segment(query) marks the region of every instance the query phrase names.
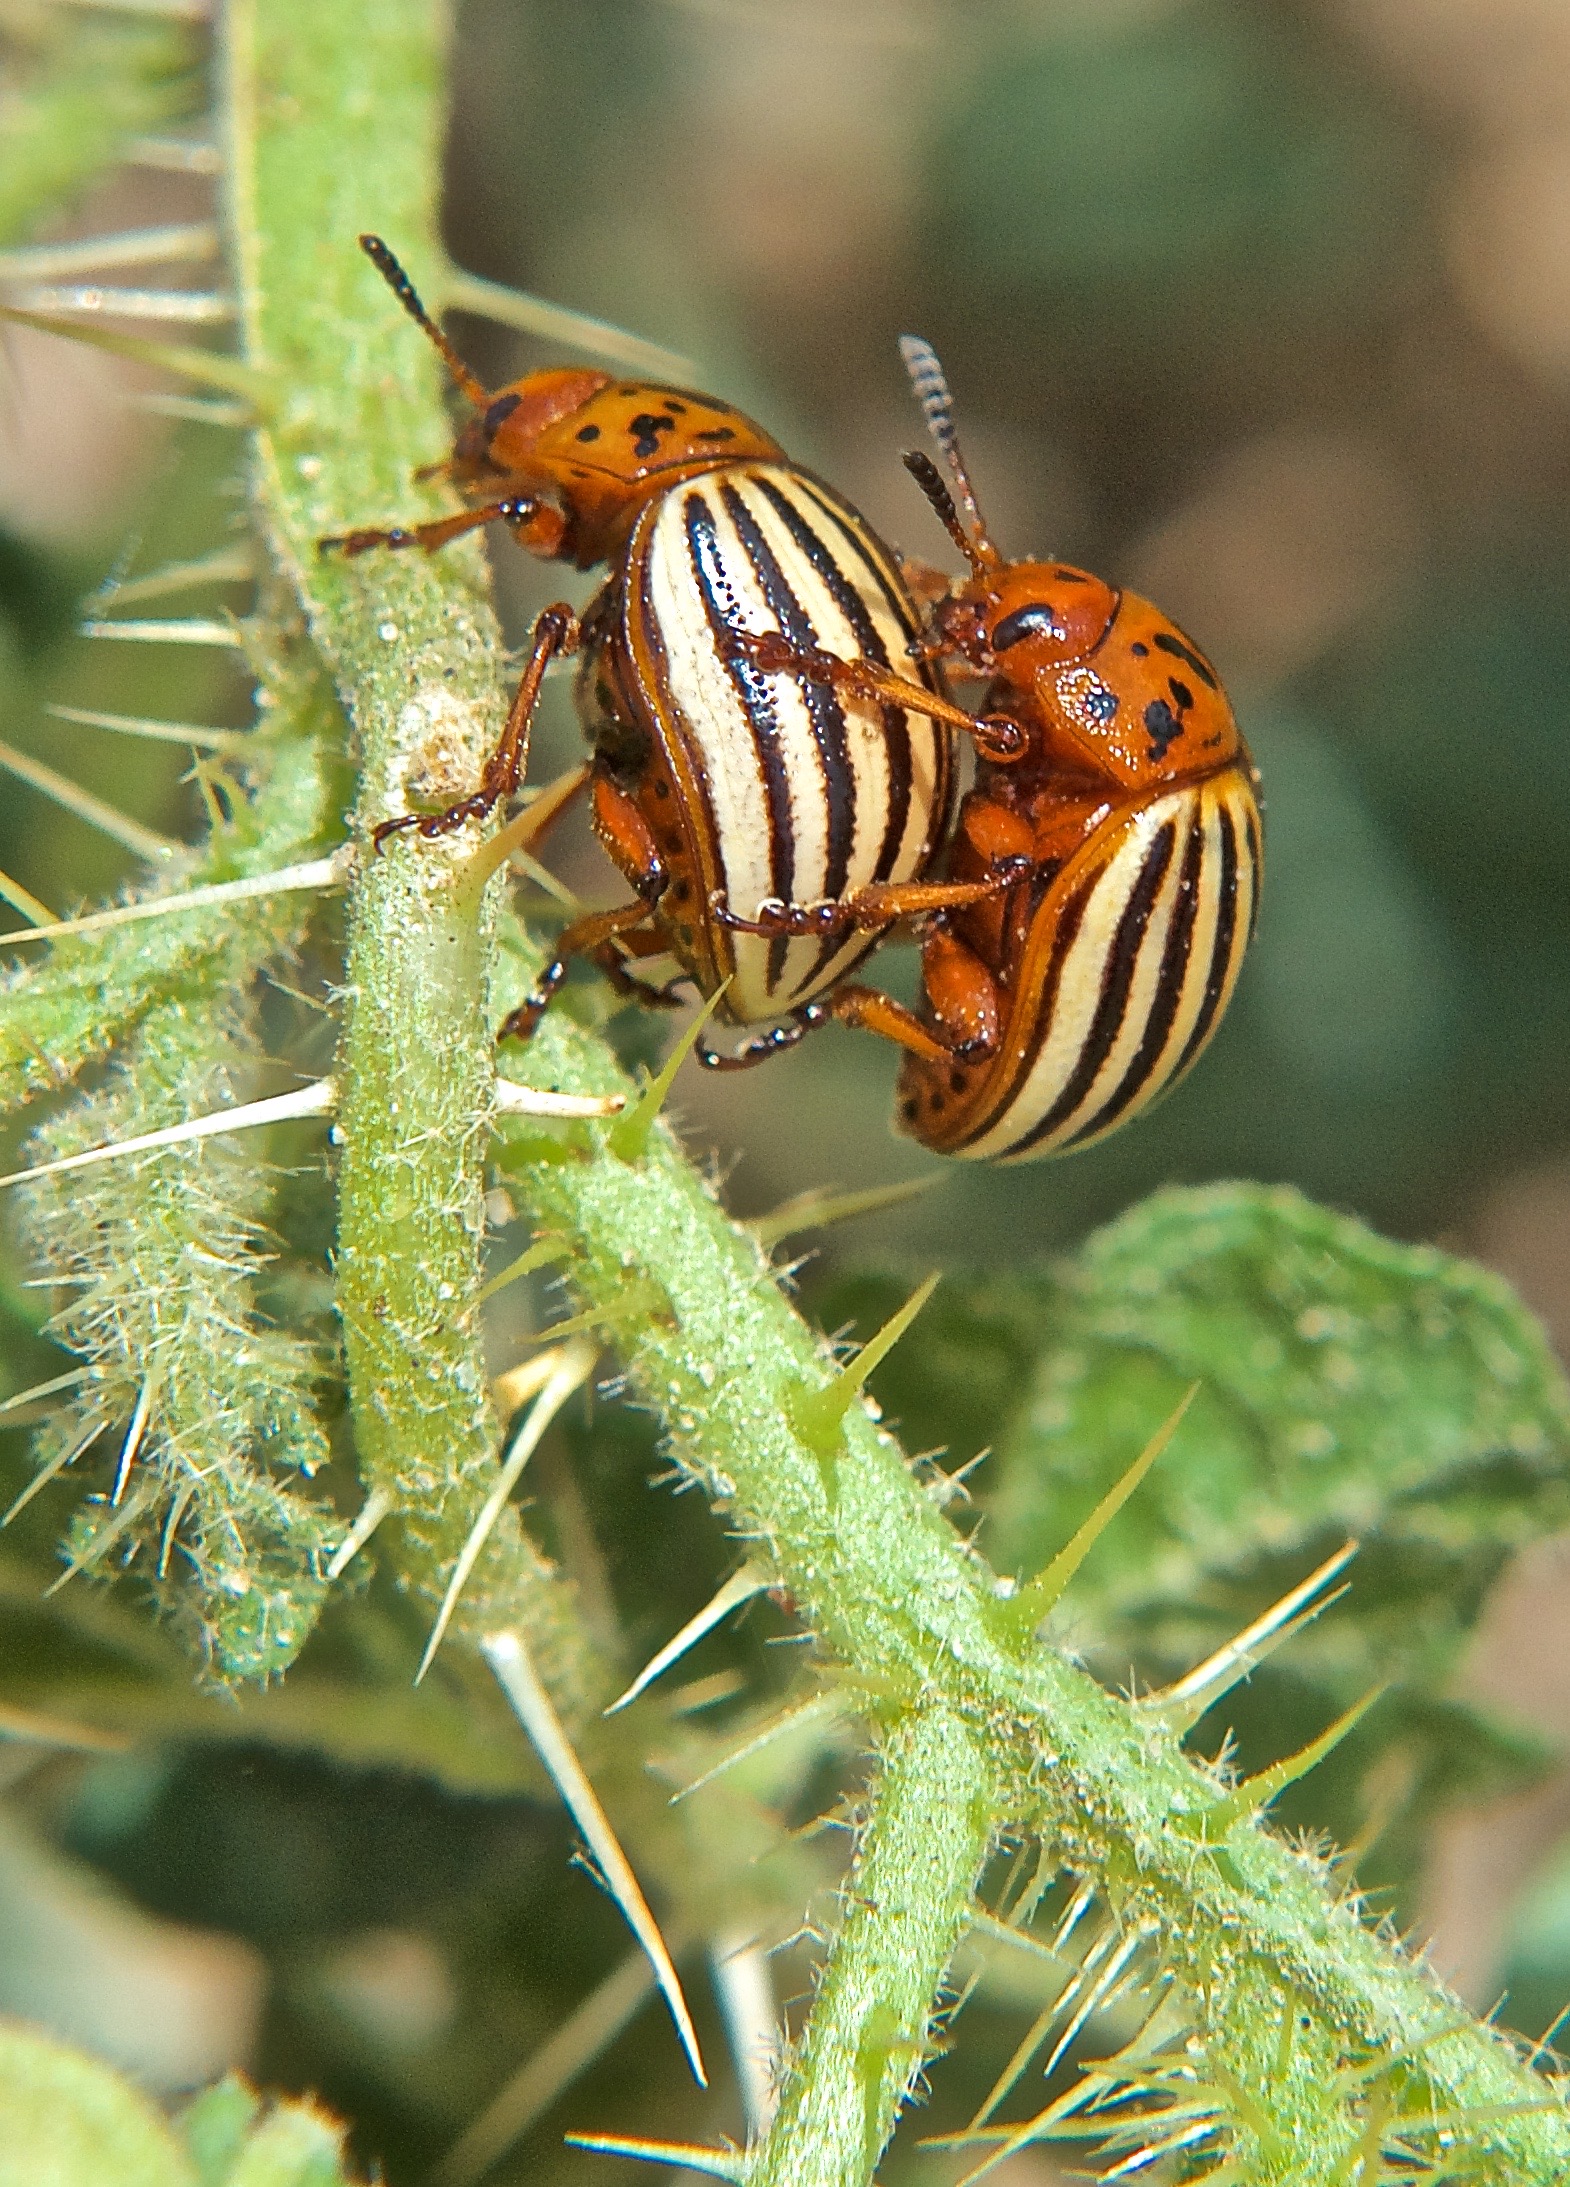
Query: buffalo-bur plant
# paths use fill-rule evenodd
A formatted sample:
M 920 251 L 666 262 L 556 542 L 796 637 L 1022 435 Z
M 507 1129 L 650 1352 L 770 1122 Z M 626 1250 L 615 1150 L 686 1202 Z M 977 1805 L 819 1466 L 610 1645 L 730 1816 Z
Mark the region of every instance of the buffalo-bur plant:
M 1400 1891 L 1443 1797 L 1532 1766 L 1530 1746 L 1447 1695 L 1457 1651 L 1504 1556 L 1570 1516 L 1570 1409 L 1542 1337 L 1499 1282 L 1437 1252 L 1394 1245 L 1285 1191 L 1239 1186 L 1159 1194 L 1052 1267 L 932 1287 L 844 1277 L 836 1305 L 867 1339 L 845 1356 L 795 1310 L 779 1243 L 856 1205 L 827 1198 L 744 1228 L 659 1115 L 669 1073 L 635 1084 L 582 1006 L 497 1062 L 491 1030 L 529 988 L 543 944 L 475 830 L 370 853 L 377 823 L 472 781 L 510 696 L 482 550 L 324 558 L 322 535 L 444 506 L 410 475 L 447 440 L 437 369 L 353 244 L 372 227 L 432 269 L 446 20 L 431 0 L 229 0 L 207 39 L 182 8 L 8 24 L 25 60 L 0 202 L 12 241 L 213 84 L 213 181 L 233 344 L 70 313 L 44 253 L 10 252 L 10 315 L 159 364 L 189 433 L 244 451 L 248 520 L 110 595 L 102 614 L 251 576 L 249 613 L 154 617 L 149 640 L 238 656 L 256 696 L 247 728 L 180 727 L 106 705 L 96 728 L 188 744 L 205 822 L 188 843 L 161 838 L 70 773 L 7 759 L 138 858 L 138 874 L 108 906 L 56 921 L 93 878 L 62 871 L 49 906 L 7 880 L 19 918 L 0 1004 L 0 1083 L 10 1110 L 41 1110 L 4 1184 L 25 1264 L 10 1294 L 19 1443 L 0 1589 L 9 1636 L 5 1702 L 23 1736 L 251 1742 L 565 1810 L 636 1946 L 596 1987 L 569 1967 L 533 2024 L 542 2047 L 443 2160 L 449 2187 L 476 2177 L 610 2045 L 654 1986 L 674 2025 L 641 2117 L 539 2146 L 535 2176 L 590 2178 L 614 2156 L 772 2187 L 982 2176 L 1029 2144 L 1067 2144 L 1102 2177 L 1246 2183 L 1557 2182 L 1570 2175 L 1570 2118 L 1559 2079 L 1443 1991 L 1357 1877 Z M 0 2038 L 0 2140 L 77 2164 L 71 2180 L 332 2180 L 346 2159 L 325 2113 L 227 2080 L 174 2115 L 58 2041 L 17 2030 Z M 719 1523 L 631 1577 L 595 1558 L 571 1467 L 524 1475 L 557 1415 L 635 1498 L 652 1418 L 673 1484 Z M 746 1602 L 800 1644 L 683 1690 L 632 1676 L 618 1586 L 661 1639 L 660 1673 Z M 964 2064 L 969 2009 L 1010 2015 L 1009 2057 L 970 2119 L 922 2156 L 916 2099 Z M 637 345 L 449 271 L 444 292 L 646 370 Z M 864 1386 L 870 1373 L 915 1441 L 992 1452 L 985 1559 L 958 1475 L 906 1454 Z M 548 1267 L 567 1301 L 520 1362 L 486 1357 L 487 1322 Z M 687 1995 L 706 1948 L 726 2003 L 749 2122 L 698 2091 L 724 2044 Z M 771 2062 L 766 1953 L 793 1939 L 813 1973 Z M 688 1620 L 692 1556 L 707 1560 L 711 1602 Z

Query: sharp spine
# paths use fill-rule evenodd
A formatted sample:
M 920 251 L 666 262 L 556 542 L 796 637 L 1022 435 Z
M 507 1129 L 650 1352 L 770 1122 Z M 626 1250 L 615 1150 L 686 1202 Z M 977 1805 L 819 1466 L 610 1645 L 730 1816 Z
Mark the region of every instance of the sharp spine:
M 79 1170 L 103 1162 L 166 1149 L 205 1138 L 276 1123 L 329 1115 L 337 1103 L 337 1087 L 333 1079 L 324 1079 L 291 1092 L 204 1115 L 173 1126 L 102 1145 L 0 1177 L 0 1188 Z
M 232 298 L 211 292 L 141 289 L 111 285 L 71 284 L 34 284 L 16 289 L 12 295 L 13 309 L 44 315 L 84 314 L 167 324 L 216 325 L 230 323 L 237 311 Z
M 134 820 L 46 764 L 4 743 L 0 743 L 0 767 L 118 842 L 138 856 L 156 863 L 172 858 L 183 846 Z
M 767 1575 L 744 1565 L 722 1585 L 708 1603 L 683 1625 L 673 1638 L 658 1650 L 623 1693 L 603 1711 L 606 1716 L 614 1715 L 631 1703 L 734 1610 L 768 1588 L 771 1583 Z
M 0 281 L 55 282 L 104 268 L 196 261 L 214 256 L 219 248 L 219 233 L 214 222 L 197 222 L 152 227 L 52 244 L 28 246 L 0 251 Z
M 697 2038 L 675 1968 L 658 1927 L 602 1807 L 558 1719 L 520 1634 L 508 1629 L 485 1636 L 480 1648 L 586 1841 L 606 1883 L 650 1961 L 698 2085 L 708 2086 Z

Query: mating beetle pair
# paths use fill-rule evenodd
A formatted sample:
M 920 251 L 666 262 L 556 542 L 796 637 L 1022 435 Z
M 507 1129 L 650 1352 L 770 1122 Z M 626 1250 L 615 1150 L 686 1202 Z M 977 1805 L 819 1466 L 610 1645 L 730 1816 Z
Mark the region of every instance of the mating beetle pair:
M 738 1024 L 778 1021 L 718 1068 L 760 1061 L 831 1018 L 869 1028 L 903 1047 L 899 1118 L 924 1145 L 959 1155 L 1022 1159 L 1087 1144 L 1146 1106 L 1194 1061 L 1230 999 L 1257 905 L 1261 839 L 1252 765 L 1213 669 L 1150 603 L 1061 563 L 1004 560 L 988 536 L 959 452 L 943 373 L 926 343 L 906 339 L 906 361 L 960 502 L 927 456 L 906 459 L 971 570 L 959 585 L 898 563 L 851 506 L 789 460 L 759 427 L 710 398 L 585 371 L 536 372 L 494 396 L 475 380 L 428 317 L 385 244 L 361 242 L 442 355 L 476 412 L 443 470 L 469 505 L 464 513 L 413 528 L 352 532 L 326 543 L 352 555 L 376 546 L 431 548 L 494 518 L 538 554 L 612 572 L 580 620 L 564 605 L 541 614 L 506 728 L 475 793 L 442 813 L 387 823 L 432 837 L 487 812 L 518 787 L 543 671 L 554 654 L 577 650 L 596 833 L 636 892 L 631 904 L 573 921 L 531 998 L 503 1030 L 527 1036 L 575 952 L 590 953 L 625 987 L 624 957 L 668 956 Z M 923 999 L 915 1012 L 847 977 L 897 920 L 923 919 Z M 955 731 L 975 742 L 978 774 L 950 834 Z M 940 679 L 943 662 L 989 680 L 976 714 L 952 703 Z M 936 602 L 926 627 L 906 582 L 912 574 Z

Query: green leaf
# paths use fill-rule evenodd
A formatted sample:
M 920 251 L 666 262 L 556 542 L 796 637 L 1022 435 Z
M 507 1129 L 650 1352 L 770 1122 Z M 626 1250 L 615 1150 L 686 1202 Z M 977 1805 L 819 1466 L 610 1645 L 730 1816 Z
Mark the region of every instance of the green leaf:
M 1499 1278 L 1438 1250 L 1395 1243 L 1286 1189 L 1226 1185 L 1160 1193 L 1092 1236 L 1074 1257 L 1041 1272 L 946 1285 L 923 1323 L 923 1345 L 897 1352 L 875 1382 L 880 1399 L 914 1439 L 966 1460 L 984 1440 L 998 1447 L 970 1484 L 989 1516 L 982 1540 L 995 1564 L 1023 1573 L 1039 1569 L 1058 1552 L 1196 1380 L 1201 1387 L 1165 1458 L 1097 1544 L 1058 1611 L 1058 1629 L 1113 1682 L 1158 1686 L 1192 1667 L 1263 1611 L 1349 1536 L 1361 1541 L 1346 1597 L 1226 1700 L 1198 1734 L 1203 1746 L 1230 1730 L 1248 1770 L 1304 1745 L 1372 1684 L 1394 1679 L 1400 1690 L 1276 1811 L 1352 1841 L 1379 1816 L 1386 1834 L 1376 1867 L 1386 1881 L 1409 1873 L 1420 1832 L 1444 1798 L 1483 1796 L 1543 1765 L 1543 1743 L 1441 1693 L 1488 1586 L 1511 1550 L 1570 1519 L 1570 1397 L 1540 1329 Z M 827 1318 L 872 1323 L 902 1283 L 873 1278 L 834 1291 Z
M 1412 1874 L 1423 1834 L 1445 1797 L 1487 1795 L 1542 1765 L 1543 1746 L 1440 1696 L 1489 1584 L 1514 1547 L 1563 1525 L 1570 1512 L 1570 1410 L 1563 1378 L 1537 1325 L 1499 1278 L 1439 1251 L 1396 1244 L 1289 1191 L 1234 1185 L 1160 1194 L 1095 1235 L 1058 1274 L 1043 1353 L 993 1472 L 993 1555 L 1031 1567 L 1061 1541 L 1195 1378 L 1203 1385 L 1171 1451 L 1081 1575 L 1062 1617 L 1111 1678 L 1160 1682 L 1187 1669 L 1251 1620 L 1347 1536 L 1362 1541 L 1347 1597 L 1215 1711 L 1199 1743 L 1232 1733 L 1245 1769 L 1301 1744 L 1374 1682 L 1399 1682 L 1376 1719 L 1279 1804 L 1278 1820 L 1327 1828 L 1344 1843 L 1378 1831 L 1383 1841 L 1367 1875 L 1396 1884 Z
M 197 2178 L 170 2128 L 147 2095 L 109 2067 L 37 2031 L 15 2024 L 0 2026 L 0 2179 L 15 2187 L 155 2187 L 198 2187 Z

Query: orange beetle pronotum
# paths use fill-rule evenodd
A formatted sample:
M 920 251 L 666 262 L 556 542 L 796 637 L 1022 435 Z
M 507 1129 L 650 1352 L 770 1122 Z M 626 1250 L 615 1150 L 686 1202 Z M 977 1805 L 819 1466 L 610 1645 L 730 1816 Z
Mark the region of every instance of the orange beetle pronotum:
M 954 435 L 951 398 L 934 352 L 909 336 L 901 348 L 962 509 L 929 456 L 905 458 L 971 571 L 938 602 L 921 655 L 988 678 L 980 721 L 989 736 L 943 867 L 949 881 L 987 886 L 979 899 L 933 913 L 923 940 L 923 997 L 915 1013 L 868 991 L 853 991 L 856 1019 L 906 1048 L 897 1101 L 900 1125 L 933 1150 L 971 1158 L 1027 1159 L 1084 1147 L 1147 1107 L 1190 1066 L 1216 1028 L 1231 996 L 1257 911 L 1262 849 L 1256 773 L 1211 663 L 1152 604 L 1065 563 L 1004 559 L 988 535 Z M 771 670 L 929 704 L 873 669 L 767 640 L 748 641 L 754 659 Z M 795 931 L 802 915 L 778 905 L 756 922 L 763 931 Z

